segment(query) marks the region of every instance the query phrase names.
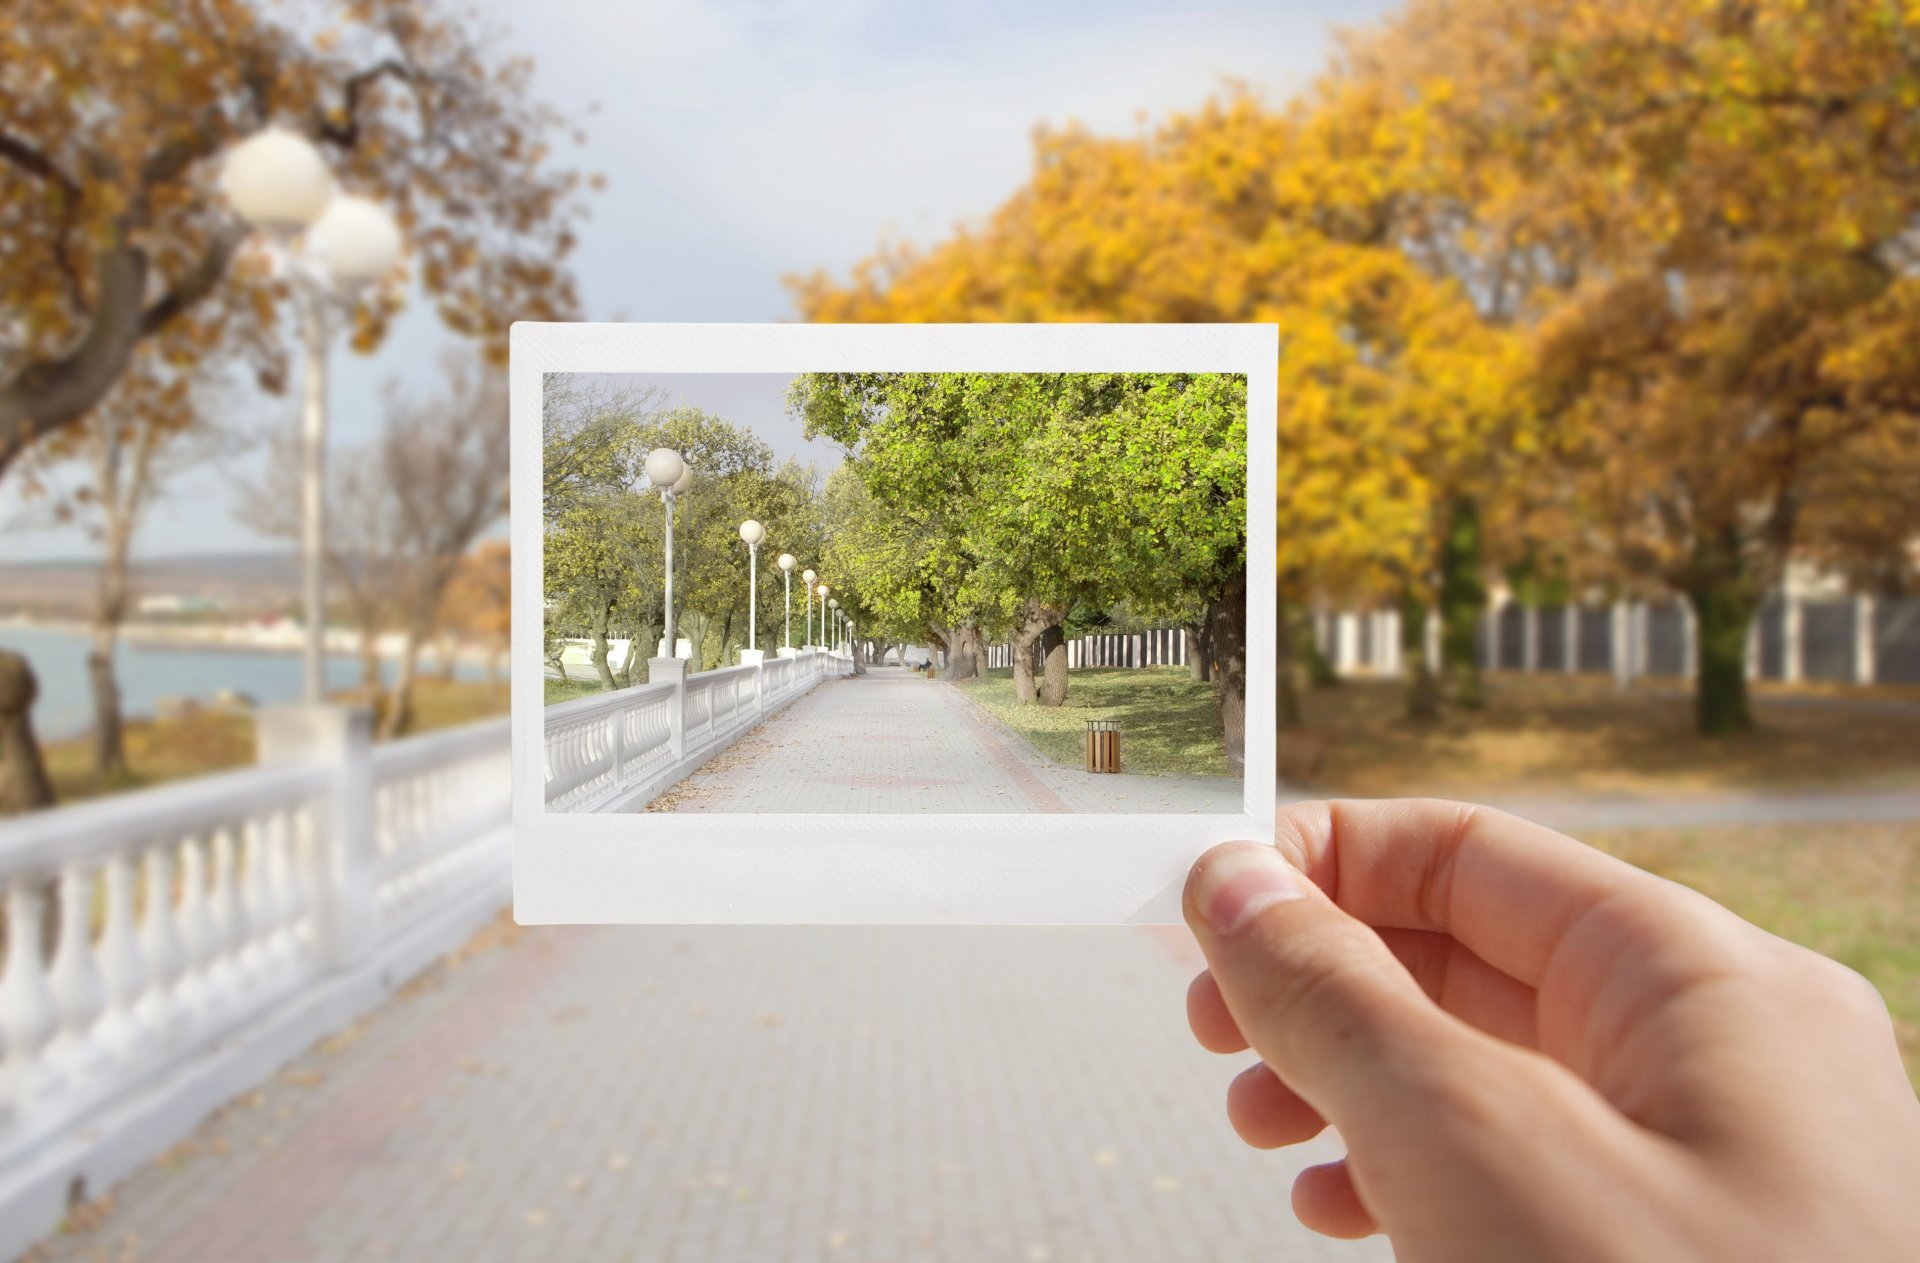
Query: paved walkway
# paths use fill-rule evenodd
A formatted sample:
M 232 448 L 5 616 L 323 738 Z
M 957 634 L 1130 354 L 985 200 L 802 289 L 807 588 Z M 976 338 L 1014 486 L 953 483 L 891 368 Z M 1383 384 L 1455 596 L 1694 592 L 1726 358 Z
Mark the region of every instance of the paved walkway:
M 1238 778 L 1092 774 L 1053 764 L 950 686 L 895 668 L 874 668 L 865 676 L 828 681 L 816 687 L 656 800 L 648 809 L 698 812 L 891 813 L 1237 813 L 1242 790 Z
M 1221 1112 L 1225 1083 L 1248 1060 L 1202 1053 L 1184 1030 L 1182 994 L 1197 960 L 1186 937 L 1167 930 L 500 928 L 481 945 L 231 1107 L 40 1250 L 42 1260 L 192 1263 L 344 1263 L 348 1260 L 468 1261 L 997 1260 L 1387 1260 L 1386 1244 L 1325 1242 L 1296 1227 L 1287 1205 L 1293 1171 L 1338 1153 L 1330 1137 L 1297 1152 L 1254 1153 L 1233 1138 Z

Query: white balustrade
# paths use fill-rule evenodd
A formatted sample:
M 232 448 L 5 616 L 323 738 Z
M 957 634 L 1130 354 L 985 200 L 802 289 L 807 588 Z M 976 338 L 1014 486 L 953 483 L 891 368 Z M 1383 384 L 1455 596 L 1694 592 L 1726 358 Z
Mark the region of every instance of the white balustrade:
M 5 896 L 0 993 L 0 1257 L 12 1257 L 56 1225 L 77 1180 L 125 1170 L 174 1141 L 203 1116 L 452 947 L 508 899 L 508 728 L 503 719 L 374 747 L 355 737 L 337 757 L 260 766 L 0 821 L 0 880 Z M 370 891 L 372 934 L 342 957 L 342 897 Z M 355 766 L 374 791 L 357 806 L 341 799 Z
M 826 678 L 851 674 L 851 655 L 845 652 L 802 649 L 798 653 L 591 696 L 547 707 L 544 712 L 545 792 L 549 811 L 595 811 L 630 800 L 649 786 L 654 793 L 741 735 L 775 709 Z M 681 745 L 674 746 L 675 718 L 680 723 Z

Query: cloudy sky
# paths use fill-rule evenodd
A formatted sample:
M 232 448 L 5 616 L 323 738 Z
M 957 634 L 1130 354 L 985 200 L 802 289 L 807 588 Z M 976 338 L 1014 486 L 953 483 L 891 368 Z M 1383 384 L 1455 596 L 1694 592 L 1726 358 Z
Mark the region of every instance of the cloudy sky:
M 1024 181 L 1033 126 L 1076 121 L 1107 133 L 1132 133 L 1146 122 L 1199 104 L 1232 79 L 1279 99 L 1302 87 L 1325 64 L 1333 24 L 1359 24 L 1389 7 L 1380 0 L 1185 0 L 1181 3 L 973 0 L 640 0 L 612 5 L 602 0 L 481 0 L 536 64 L 539 94 L 566 111 L 592 115 L 583 166 L 608 177 L 573 263 L 591 319 L 737 321 L 792 318 L 782 276 L 822 268 L 840 274 L 885 239 L 928 243 L 989 212 Z M 409 316 L 375 357 L 335 354 L 332 421 L 336 442 L 355 443 L 375 429 L 381 383 L 396 377 L 427 390 L 440 336 L 431 316 Z M 262 546 L 231 519 L 232 479 L 249 476 L 247 466 L 180 477 L 145 529 L 139 551 L 150 556 Z M 12 492 L 0 483 L 0 549 L 16 556 L 77 557 L 91 550 L 76 531 L 21 531 Z M 252 427 L 292 425 L 294 400 L 240 397 L 231 404 Z

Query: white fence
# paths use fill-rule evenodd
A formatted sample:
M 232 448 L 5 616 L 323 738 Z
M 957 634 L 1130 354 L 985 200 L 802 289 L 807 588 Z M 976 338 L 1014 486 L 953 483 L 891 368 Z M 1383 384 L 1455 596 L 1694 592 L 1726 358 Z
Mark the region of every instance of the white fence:
M 552 811 L 583 812 L 636 810 L 749 730 L 752 726 L 822 680 L 851 673 L 852 661 L 845 653 L 802 648 L 793 654 L 618 690 L 547 707 L 544 714 L 546 807 Z
M 1688 603 L 1677 600 L 1544 606 L 1499 601 L 1478 620 L 1480 665 L 1491 670 L 1566 673 L 1609 673 L 1623 683 L 1639 677 L 1690 678 L 1695 669 L 1697 631 Z M 1777 595 L 1762 604 L 1748 630 L 1746 666 L 1749 678 L 1794 682 L 1815 680 L 1857 684 L 1920 683 L 1920 600 L 1859 595 L 1829 600 Z M 1401 619 L 1398 610 L 1315 614 L 1316 642 L 1337 671 L 1395 674 L 1402 670 Z M 1438 662 L 1438 624 L 1431 617 L 1423 640 L 1429 662 Z
M 1135 668 L 1153 666 L 1185 666 L 1188 662 L 1188 642 L 1186 630 L 1175 627 L 1132 632 L 1092 634 L 1071 639 L 1065 645 L 1069 669 L 1093 667 Z M 1015 650 L 1009 642 L 987 647 L 987 665 L 991 670 L 1012 667 Z M 1042 653 L 1037 641 L 1032 650 L 1035 673 L 1044 669 Z
M 275 707 L 257 714 L 264 765 L 0 822 L 0 880 L 5 886 L 4 964 L 0 978 L 0 1258 L 13 1258 L 57 1225 L 74 1199 L 96 1196 L 320 1037 L 342 1028 L 497 912 L 510 898 L 508 813 L 509 737 L 505 719 L 374 746 L 369 712 L 340 707 Z

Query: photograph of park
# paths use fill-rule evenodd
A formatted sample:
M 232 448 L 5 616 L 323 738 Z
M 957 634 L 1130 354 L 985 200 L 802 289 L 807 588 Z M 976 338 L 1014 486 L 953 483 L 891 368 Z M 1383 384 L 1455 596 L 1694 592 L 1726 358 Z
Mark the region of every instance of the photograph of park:
M 819 373 L 546 374 L 542 394 L 542 569 L 546 809 L 565 812 L 1044 813 L 1229 813 L 1241 810 L 1246 685 L 1247 379 L 1224 373 L 823 372 Z

